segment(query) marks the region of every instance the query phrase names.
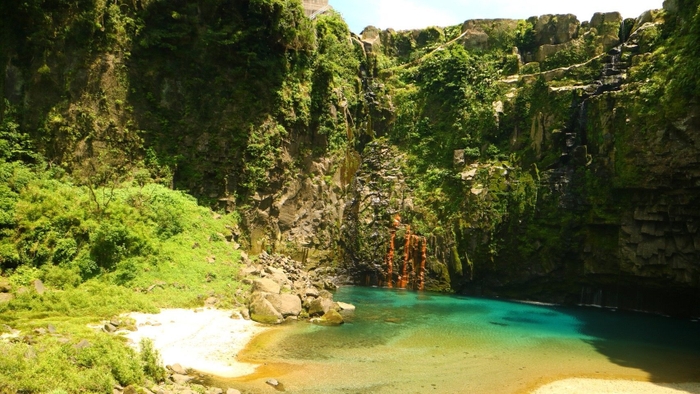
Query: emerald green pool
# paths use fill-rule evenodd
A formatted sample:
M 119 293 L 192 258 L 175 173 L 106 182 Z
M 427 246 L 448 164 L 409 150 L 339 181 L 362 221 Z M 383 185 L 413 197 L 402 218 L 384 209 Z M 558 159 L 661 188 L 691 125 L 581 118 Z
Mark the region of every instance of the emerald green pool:
M 499 300 L 371 288 L 345 287 L 336 292 L 335 299 L 356 304 L 357 310 L 341 327 L 321 327 L 302 322 L 271 331 L 256 338 L 243 355 L 246 360 L 264 364 L 256 374 L 231 382 L 231 386 L 251 393 L 275 391 L 263 382 L 270 377 L 282 382 L 287 393 L 524 393 L 544 383 L 567 377 L 619 378 L 659 382 L 700 381 L 700 323 L 659 316 L 580 307 L 576 308 L 537 305 Z

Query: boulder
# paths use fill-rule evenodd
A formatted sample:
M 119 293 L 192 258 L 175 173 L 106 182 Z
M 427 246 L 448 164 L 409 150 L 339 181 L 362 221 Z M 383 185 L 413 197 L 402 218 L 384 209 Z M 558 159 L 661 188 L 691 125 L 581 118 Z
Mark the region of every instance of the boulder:
M 175 373 L 172 375 L 172 379 L 174 383 L 182 385 L 186 384 L 193 379 L 193 377 L 181 374 Z
M 271 279 L 265 278 L 260 279 L 254 279 L 252 288 L 253 292 L 264 292 L 268 293 L 279 294 L 281 289 L 280 285 Z
M 265 297 L 271 304 L 283 317 L 292 316 L 298 316 L 301 312 L 302 308 L 301 301 L 296 295 L 286 294 L 269 294 Z
M 37 279 L 33 281 L 33 286 L 37 294 L 41 295 L 44 294 L 45 290 L 45 287 L 42 281 L 38 279 Z
M 329 291 L 325 290 L 321 290 L 319 293 L 319 297 L 328 299 L 332 301 L 333 299 L 333 294 Z
M 281 286 L 283 285 L 287 285 L 289 283 L 289 279 L 287 275 L 283 272 L 274 272 L 276 273 L 272 273 L 268 274 L 268 278 L 272 280 L 276 283 Z
M 13 294 L 9 293 L 0 293 L 0 304 L 6 303 L 12 301 L 15 297 Z
M 136 387 L 132 385 L 130 385 L 124 389 L 123 394 L 137 394 L 138 392 Z
M 226 394 L 241 394 L 241 392 L 239 390 L 231 388 L 229 388 L 226 392 Z
M 335 326 L 342 325 L 344 322 L 342 315 L 334 309 L 331 309 L 323 315 L 320 319 L 318 319 L 317 323 L 323 325 Z
M 306 296 L 314 297 L 318 297 L 319 295 L 319 291 L 314 287 L 308 287 L 310 288 L 306 288 L 305 293 Z
M 348 303 L 340 302 L 336 302 L 336 303 L 338 307 L 341 311 L 355 311 L 356 309 L 357 308 L 353 305 Z
M 266 324 L 280 324 L 283 320 L 283 316 L 266 298 L 265 294 L 261 293 L 254 293 L 251 297 L 249 308 L 250 318 L 254 321 Z
M 330 310 L 334 308 L 334 303 L 331 299 L 320 297 L 315 299 L 314 299 L 309 302 L 308 311 L 309 316 L 319 316 L 324 314 Z
M 173 372 L 177 374 L 186 375 L 187 373 L 185 369 L 178 363 L 171 365 L 170 368 Z
M 87 348 L 91 346 L 91 343 L 88 341 L 84 339 L 74 345 L 75 348 L 79 350 Z

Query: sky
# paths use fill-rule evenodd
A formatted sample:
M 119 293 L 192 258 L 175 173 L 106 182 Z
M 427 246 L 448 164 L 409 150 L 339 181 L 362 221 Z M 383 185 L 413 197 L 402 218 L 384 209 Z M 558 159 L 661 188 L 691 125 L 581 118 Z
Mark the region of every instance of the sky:
M 624 18 L 636 18 L 646 10 L 661 8 L 664 0 L 578 0 L 574 1 L 560 0 L 330 0 L 330 5 L 342 14 L 352 31 L 359 34 L 366 26 L 371 25 L 384 29 L 391 28 L 398 30 L 414 29 L 432 26 L 446 26 L 460 24 L 468 19 L 493 18 L 527 19 L 528 17 L 546 14 L 575 14 L 580 21 L 589 21 L 595 12 L 619 11 Z

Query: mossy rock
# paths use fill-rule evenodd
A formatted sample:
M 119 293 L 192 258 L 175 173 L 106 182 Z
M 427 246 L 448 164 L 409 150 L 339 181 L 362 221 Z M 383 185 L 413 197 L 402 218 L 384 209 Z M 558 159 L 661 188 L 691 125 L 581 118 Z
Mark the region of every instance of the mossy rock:
M 339 312 L 334 309 L 332 309 L 327 312 L 320 318 L 313 322 L 321 325 L 330 326 L 338 326 L 344 324 L 344 320 L 342 316 Z

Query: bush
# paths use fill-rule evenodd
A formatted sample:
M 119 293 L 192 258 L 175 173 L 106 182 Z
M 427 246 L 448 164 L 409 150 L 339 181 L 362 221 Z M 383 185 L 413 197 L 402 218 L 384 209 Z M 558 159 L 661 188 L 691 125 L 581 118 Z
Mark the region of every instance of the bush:
M 154 348 L 153 343 L 149 338 L 143 338 L 140 343 L 140 355 L 143 371 L 146 376 L 156 382 L 164 381 L 166 377 L 166 371 L 163 366 L 159 352 Z

